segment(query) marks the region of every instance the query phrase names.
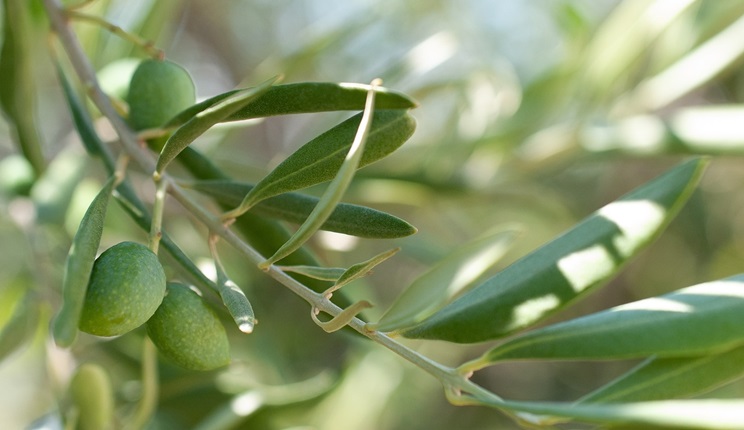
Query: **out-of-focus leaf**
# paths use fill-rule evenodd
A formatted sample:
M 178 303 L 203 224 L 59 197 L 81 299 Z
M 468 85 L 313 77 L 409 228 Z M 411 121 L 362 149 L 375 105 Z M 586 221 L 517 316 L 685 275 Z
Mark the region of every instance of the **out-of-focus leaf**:
M 744 347 L 737 347 L 731 350 L 716 354 L 698 357 L 672 358 L 650 358 L 621 376 L 580 399 L 581 402 L 592 403 L 647 401 L 688 397 L 702 393 L 739 378 L 744 374 Z
M 493 402 L 488 405 L 502 409 L 524 412 L 530 414 L 530 421 L 537 423 L 551 423 L 566 418 L 582 421 L 601 423 L 605 426 L 622 424 L 624 429 L 684 429 L 735 430 L 744 428 L 744 400 L 727 400 L 679 400 L 607 404 L 582 404 L 539 402 L 519 402 L 513 401 Z
M 93 127 L 92 120 L 75 93 L 64 73 L 60 65 L 56 64 L 58 76 L 63 88 L 63 92 L 68 103 L 75 127 L 87 152 L 92 155 L 100 155 L 101 149 L 104 145 Z M 114 170 L 113 164 L 107 167 Z M 103 161 L 109 161 L 105 156 Z
M 13 126 L 17 142 L 22 152 L 33 167 L 37 175 L 43 172 L 46 164 L 41 148 L 41 143 L 36 126 L 34 102 L 36 89 L 35 88 L 32 58 L 34 51 L 32 47 L 33 34 L 29 3 L 15 0 L 3 0 L 4 27 L 2 46 L 0 55 L 0 105 Z
M 156 172 L 161 173 L 172 160 L 197 138 L 212 127 L 240 109 L 260 99 L 278 78 L 273 78 L 256 87 L 237 92 L 195 115 L 173 133 L 165 143 L 156 164 Z
M 739 323 L 744 310 L 744 274 L 726 279 L 700 284 L 657 297 L 650 298 L 626 304 L 593 314 L 531 331 L 512 338 L 485 353 L 482 357 L 463 366 L 467 370 L 474 370 L 498 361 L 526 359 L 616 359 L 654 356 L 665 357 L 689 357 L 724 352 L 744 343 L 744 325 Z
M 26 342 L 33 333 L 33 329 L 32 318 L 34 314 L 30 296 L 23 282 L 16 281 L 3 287 L 0 291 L 0 309 L 5 314 L 2 323 L 0 323 L 0 362 Z
M 72 151 L 68 150 L 58 155 L 50 164 L 43 174 L 34 185 L 31 190 L 31 197 L 36 206 L 38 222 L 58 225 L 62 224 L 75 189 L 84 175 L 87 159 Z
M 263 200 L 284 193 L 304 188 L 333 179 L 341 166 L 351 146 L 362 118 L 360 113 L 322 134 L 304 145 L 286 159 L 258 183 L 245 197 L 240 207 L 246 210 Z M 359 163 L 360 168 L 387 156 L 399 147 L 413 134 L 415 123 L 412 117 L 404 110 L 384 110 L 375 111 L 364 152 Z
M 613 276 L 635 255 L 655 238 L 661 232 L 691 195 L 707 163 L 704 159 L 695 159 L 682 164 L 604 207 L 559 237 L 519 260 L 484 283 L 458 298 L 418 325 L 402 330 L 404 336 L 412 338 L 438 339 L 459 342 L 478 342 L 501 337 L 536 323 L 587 293 Z
M 310 82 L 279 85 L 272 86 L 260 99 L 229 117 L 226 121 L 235 121 L 279 115 L 363 109 L 369 85 L 337 83 Z M 380 87 L 376 87 L 376 110 L 387 109 L 411 109 L 417 106 L 416 102 L 404 94 Z M 233 90 L 210 98 L 183 111 L 167 122 L 166 127 L 173 127 L 181 125 L 202 111 L 220 102 L 240 90 Z
M 744 37 L 744 17 L 737 20 L 701 45 L 663 71 L 639 84 L 628 96 L 618 102 L 618 109 L 631 112 L 640 112 L 657 110 L 667 106 L 694 90 L 709 82 L 721 72 L 739 60 L 744 56 L 744 46 L 737 42 Z
M 416 232 L 416 228 L 405 221 L 390 214 L 367 207 L 344 203 L 339 203 L 320 229 L 327 230 L 359 237 L 372 238 L 394 238 L 408 236 Z M 294 193 L 285 193 L 262 201 L 252 208 L 255 213 L 274 218 L 300 224 L 307 218 L 320 199 L 315 197 Z M 219 203 L 232 207 L 239 205 L 243 198 L 255 187 L 251 184 L 224 180 L 214 180 L 212 181 L 198 181 L 188 186 L 193 189 L 201 192 L 213 198 Z
M 330 183 L 308 217 L 293 234 L 274 254 L 259 265 L 260 269 L 267 269 L 270 265 L 297 250 L 318 231 L 332 213 L 341 200 L 356 172 L 361 166 L 361 161 L 365 153 L 365 147 L 371 132 L 373 122 L 375 93 L 373 86 L 368 92 L 364 111 L 353 140 L 342 160 Z M 243 202 L 236 210 L 239 212 L 252 206 L 250 199 L 247 195 Z M 317 161 L 317 156 L 329 156 L 333 152 L 323 151 L 316 153 L 314 157 Z M 260 189 L 261 181 L 254 189 Z
M 518 235 L 518 230 L 513 226 L 505 226 L 481 236 L 457 249 L 412 282 L 398 297 L 374 328 L 381 331 L 390 331 L 417 324 L 435 312 L 469 287 L 505 255 Z

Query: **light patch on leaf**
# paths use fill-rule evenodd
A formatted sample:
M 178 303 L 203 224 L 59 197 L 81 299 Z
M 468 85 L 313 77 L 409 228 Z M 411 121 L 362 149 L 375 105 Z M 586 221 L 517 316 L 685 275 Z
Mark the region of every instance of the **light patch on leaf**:
M 691 305 L 667 298 L 659 297 L 654 297 L 616 307 L 613 311 L 636 310 L 661 311 L 671 312 L 690 313 L 694 311 L 694 309 Z
M 558 268 L 569 283 L 575 292 L 580 292 L 599 281 L 610 275 L 615 267 L 615 264 L 612 257 L 605 247 L 599 245 L 595 245 L 585 249 L 571 253 L 560 259 L 557 263 Z
M 514 308 L 512 321 L 510 325 L 514 327 L 520 327 L 539 319 L 544 314 L 551 311 L 560 305 L 560 300 L 555 294 L 549 294 L 544 296 L 531 299 L 524 302 L 518 305 Z
M 599 215 L 616 224 L 623 234 L 613 238 L 613 244 L 623 257 L 629 257 L 657 231 L 664 221 L 666 211 L 664 207 L 650 200 L 640 200 L 636 201 L 617 201 L 609 204 L 598 211 Z

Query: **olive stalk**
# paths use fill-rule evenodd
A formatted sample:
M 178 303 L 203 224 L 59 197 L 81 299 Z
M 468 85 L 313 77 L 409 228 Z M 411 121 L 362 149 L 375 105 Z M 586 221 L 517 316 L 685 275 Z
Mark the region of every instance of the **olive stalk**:
M 111 102 L 97 83 L 95 73 L 79 41 L 69 25 L 63 8 L 59 0 L 44 0 L 44 5 L 52 27 L 68 55 L 78 77 L 88 89 L 89 96 L 100 111 L 109 121 L 119 137 L 124 149 L 144 171 L 155 172 L 156 160 L 140 146 L 136 135 L 117 113 Z M 363 335 L 390 350 L 438 379 L 444 386 L 452 403 L 485 404 L 502 409 L 504 413 L 521 422 L 519 415 L 504 409 L 509 405 L 497 395 L 474 383 L 455 369 L 441 364 L 407 347 L 381 332 L 368 330 L 361 319 L 354 317 L 348 321 L 348 326 Z M 168 174 L 164 173 L 160 179 L 167 183 L 169 193 L 213 233 L 218 235 L 250 261 L 257 265 L 265 261 L 265 257 L 244 241 L 219 219 L 193 200 Z M 306 301 L 313 307 L 334 317 L 342 313 L 343 309 L 333 303 L 321 294 L 315 292 L 293 278 L 276 266 L 268 266 L 266 273 Z

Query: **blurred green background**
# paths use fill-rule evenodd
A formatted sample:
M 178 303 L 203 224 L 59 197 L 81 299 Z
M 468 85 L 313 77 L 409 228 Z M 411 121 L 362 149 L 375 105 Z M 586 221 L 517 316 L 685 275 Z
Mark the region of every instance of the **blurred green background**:
M 383 1 L 258 0 L 254 1 L 98 1 L 83 9 L 152 41 L 193 74 L 199 99 L 283 73 L 285 82 L 315 81 L 368 82 L 380 76 L 386 86 L 413 96 L 421 105 L 413 113 L 419 125 L 413 139 L 390 157 L 359 172 L 346 200 L 391 212 L 413 223 L 420 231 L 407 239 L 372 241 L 321 233 L 311 246 L 327 265 L 346 267 L 396 245 L 404 249 L 366 278 L 347 287 L 349 296 L 377 304 L 365 316 L 374 321 L 413 278 L 458 245 L 501 223 L 519 222 L 526 231 L 500 268 L 555 236 L 591 212 L 693 154 L 715 155 L 698 191 L 662 237 L 604 289 L 559 315 L 554 321 L 741 272 L 744 255 L 744 159 L 744 74 L 740 67 L 744 53 L 744 2 L 732 0 L 530 1 L 445 0 Z M 234 363 L 229 369 L 210 373 L 187 372 L 162 363 L 162 393 L 156 428 L 181 429 L 216 422 L 236 399 L 246 416 L 223 428 L 268 429 L 507 429 L 516 427 L 494 409 L 449 406 L 436 380 L 381 347 L 347 333 L 326 334 L 310 322 L 307 304 L 223 248 L 228 271 L 252 301 L 259 323 L 255 333 L 246 337 L 230 327 Z M 1 345 L 21 344 L 0 352 L 0 428 L 26 428 L 33 420 L 58 410 L 71 371 L 84 360 L 104 364 L 114 380 L 120 414 L 130 411 L 139 395 L 139 353 L 142 331 L 104 342 L 83 336 L 71 352 L 58 350 L 48 341 L 48 321 L 59 306 L 62 269 L 70 241 L 85 209 L 105 178 L 101 165 L 84 155 L 48 56 L 43 10 L 32 2 L 35 123 L 47 168 L 39 178 L 18 152 L 9 123 L 0 120 L 0 309 Z M 215 128 L 194 144 L 235 177 L 254 182 L 300 145 L 347 117 L 348 112 L 280 117 Z M 634 364 L 542 362 L 501 365 L 478 373 L 475 380 L 502 396 L 515 399 L 574 400 Z M 114 93 L 143 51 L 87 22 L 75 27 L 105 86 Z M 195 262 L 209 262 L 205 231 L 175 204 L 167 208 L 165 227 Z M 476 356 L 486 345 L 463 346 L 437 342 L 405 342 L 425 354 L 451 366 Z M 111 205 L 102 244 L 105 248 L 122 240 L 144 241 L 146 237 L 117 205 Z M 131 173 L 145 199 L 153 198 L 149 178 L 136 171 Z M 743 396 L 744 385 L 737 382 L 717 390 L 718 397 Z M 99 122 L 101 135 L 114 137 L 104 121 Z

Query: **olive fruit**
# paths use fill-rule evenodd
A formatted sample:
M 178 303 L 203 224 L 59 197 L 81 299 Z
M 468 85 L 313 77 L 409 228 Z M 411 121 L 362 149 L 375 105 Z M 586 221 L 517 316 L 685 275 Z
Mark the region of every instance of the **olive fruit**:
M 165 60 L 146 59 L 140 63 L 131 78 L 127 100 L 129 105 L 129 123 L 136 130 L 159 127 L 163 125 L 181 111 L 195 103 L 195 88 L 191 77 L 187 71 L 178 64 Z
M 112 336 L 124 334 L 144 324 L 155 312 L 162 301 L 165 293 L 166 280 L 164 271 L 156 255 L 144 245 L 132 242 L 122 242 L 108 249 L 97 258 L 93 266 L 86 294 L 79 325 L 81 331 L 100 336 Z
M 71 380 L 69 389 L 72 400 L 78 410 L 78 429 L 83 430 L 101 430 L 113 428 L 114 414 L 114 396 L 111 382 L 107 372 L 100 366 L 89 362 L 80 366 Z
M 211 370 L 228 364 L 230 360 L 229 353 L 229 345 L 225 329 L 213 309 L 209 307 L 197 293 L 185 285 L 176 283 L 168 283 L 166 295 L 157 311 L 147 323 L 147 333 L 162 355 L 172 362 L 187 369 L 198 370 Z

